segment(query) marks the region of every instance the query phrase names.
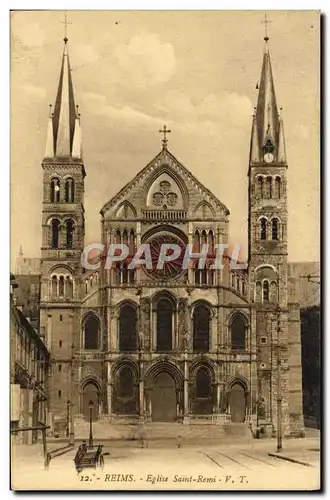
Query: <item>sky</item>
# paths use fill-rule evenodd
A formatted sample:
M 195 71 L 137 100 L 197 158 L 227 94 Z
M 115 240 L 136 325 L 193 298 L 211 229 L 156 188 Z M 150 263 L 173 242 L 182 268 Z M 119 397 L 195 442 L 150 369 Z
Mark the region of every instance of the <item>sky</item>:
M 103 205 L 157 155 L 161 148 L 160 128 L 165 124 L 171 129 L 168 148 L 230 211 L 230 242 L 247 248 L 248 159 L 253 108 L 257 99 L 256 84 L 260 78 L 264 41 L 263 11 L 68 11 L 67 35 L 76 103 L 80 108 L 83 139 L 84 162 L 87 175 L 85 180 L 86 244 L 100 241 L 101 219 L 99 212 Z M 282 107 L 288 159 L 288 260 L 293 261 L 319 261 L 320 244 L 319 75 L 319 14 L 315 11 L 268 11 L 269 45 L 278 106 Z M 42 184 L 43 174 L 41 164 L 45 151 L 49 103 L 54 105 L 63 50 L 64 24 L 64 11 L 16 11 L 11 16 L 11 261 L 13 266 L 21 245 L 26 257 L 40 257 L 41 235 Z

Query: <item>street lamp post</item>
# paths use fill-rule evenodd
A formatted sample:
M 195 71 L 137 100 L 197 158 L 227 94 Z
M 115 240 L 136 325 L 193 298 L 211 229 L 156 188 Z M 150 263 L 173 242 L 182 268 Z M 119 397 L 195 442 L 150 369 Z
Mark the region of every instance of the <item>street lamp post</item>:
M 93 442 L 92 425 L 92 415 L 94 403 L 90 399 L 89 403 L 90 419 L 90 424 L 89 441 L 89 446 L 90 448 L 93 447 Z
M 67 402 L 67 420 L 66 433 L 66 437 L 69 437 L 70 418 L 70 405 L 71 403 L 69 399 Z

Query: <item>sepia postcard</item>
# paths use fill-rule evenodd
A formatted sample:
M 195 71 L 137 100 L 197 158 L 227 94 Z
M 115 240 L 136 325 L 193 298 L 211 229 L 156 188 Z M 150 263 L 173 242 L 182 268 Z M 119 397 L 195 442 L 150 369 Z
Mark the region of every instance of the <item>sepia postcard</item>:
M 319 490 L 321 486 L 320 439 L 320 112 L 320 44 L 321 16 L 319 11 L 170 11 L 25 10 L 11 12 L 11 258 L 10 283 L 10 432 L 11 490 L 55 490 L 170 491 Z

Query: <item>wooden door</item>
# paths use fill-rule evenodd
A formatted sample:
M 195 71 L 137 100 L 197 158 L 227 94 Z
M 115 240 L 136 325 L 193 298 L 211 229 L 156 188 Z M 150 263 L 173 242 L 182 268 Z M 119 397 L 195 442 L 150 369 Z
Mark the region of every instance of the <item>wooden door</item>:
M 230 392 L 229 399 L 230 410 L 231 418 L 232 422 L 241 423 L 239 422 L 244 422 L 245 418 L 246 405 L 244 389 L 240 384 L 234 384 Z
M 166 422 L 175 421 L 176 419 L 176 390 L 175 383 L 173 379 L 169 374 L 165 373 L 161 373 L 155 377 L 153 386 L 152 391 L 152 421 Z

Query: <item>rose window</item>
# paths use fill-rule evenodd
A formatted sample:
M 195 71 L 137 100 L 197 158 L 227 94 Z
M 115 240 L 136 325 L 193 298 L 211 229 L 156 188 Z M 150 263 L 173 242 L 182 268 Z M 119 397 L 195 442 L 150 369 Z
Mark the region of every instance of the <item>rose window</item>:
M 164 280 L 170 280 L 179 276 L 183 271 L 182 267 L 185 250 L 185 245 L 180 239 L 173 236 L 164 234 L 165 235 L 158 235 L 148 242 L 150 249 L 152 265 L 152 269 L 145 269 L 146 273 L 157 279 Z M 162 244 L 174 244 L 179 246 L 181 250 L 180 255 L 175 259 L 167 262 L 163 262 L 163 269 L 158 268 L 158 262 Z M 166 257 L 174 254 L 174 250 L 170 249 L 166 249 Z

